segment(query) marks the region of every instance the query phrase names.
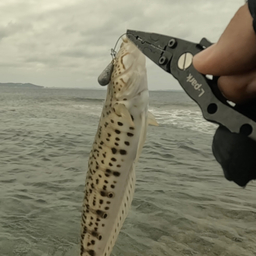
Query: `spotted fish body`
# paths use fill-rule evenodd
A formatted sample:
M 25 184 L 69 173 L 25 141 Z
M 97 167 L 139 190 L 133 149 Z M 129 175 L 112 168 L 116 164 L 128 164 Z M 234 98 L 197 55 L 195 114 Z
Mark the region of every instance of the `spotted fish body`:
M 83 206 L 81 238 L 81 256 L 109 256 L 111 252 L 123 223 L 127 215 L 133 196 L 135 185 L 135 164 L 138 158 L 145 140 L 148 121 L 148 92 L 145 59 L 144 55 L 127 39 L 123 39 L 119 52 L 113 62 L 114 67 L 110 82 L 108 86 L 106 99 L 104 105 L 95 139 L 89 158 L 84 201 Z

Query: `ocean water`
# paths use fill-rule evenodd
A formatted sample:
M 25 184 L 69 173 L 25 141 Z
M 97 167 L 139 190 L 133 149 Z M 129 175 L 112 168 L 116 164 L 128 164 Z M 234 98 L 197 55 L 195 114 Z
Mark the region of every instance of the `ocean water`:
M 185 255 L 216 256 L 247 256 L 256 255 L 256 183 L 251 183 L 244 189 L 224 179 L 220 166 L 215 162 L 211 152 L 211 142 L 216 126 L 203 120 L 198 107 L 182 92 L 170 92 L 150 92 L 150 108 L 160 125 L 159 127 L 149 127 L 147 139 L 143 151 L 136 168 L 137 177 L 136 190 L 131 209 L 120 234 L 112 254 L 114 256 L 181 256 Z M 0 88 L 0 256 L 78 256 L 79 249 L 80 221 L 87 161 L 98 123 L 105 91 L 62 89 L 22 89 Z

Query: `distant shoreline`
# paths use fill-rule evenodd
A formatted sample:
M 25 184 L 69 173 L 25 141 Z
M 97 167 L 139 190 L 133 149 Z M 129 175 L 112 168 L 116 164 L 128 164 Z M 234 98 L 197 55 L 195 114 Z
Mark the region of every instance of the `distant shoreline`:
M 41 89 L 45 87 L 43 86 L 41 86 L 29 83 L 0 83 L 0 87 L 18 88 L 34 88 Z
M 41 86 L 30 83 L 0 83 L 0 88 L 12 88 L 17 89 L 22 88 L 41 89 L 49 89 L 56 90 L 60 89 L 69 90 L 84 90 L 93 91 L 91 90 L 98 91 L 106 91 L 107 87 L 101 88 L 87 88 L 63 87 L 49 87 Z M 149 92 L 185 92 L 181 89 L 163 89 L 161 90 L 149 89 Z

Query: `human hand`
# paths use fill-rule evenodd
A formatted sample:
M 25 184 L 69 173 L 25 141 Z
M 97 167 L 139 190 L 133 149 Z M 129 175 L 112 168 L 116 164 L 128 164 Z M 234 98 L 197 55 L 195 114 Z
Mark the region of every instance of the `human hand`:
M 209 74 L 216 76 L 220 76 L 218 83 L 219 88 L 225 97 L 233 102 L 240 103 L 256 97 L 256 35 L 252 25 L 252 17 L 246 3 L 237 12 L 231 21 L 217 43 L 196 55 L 193 60 L 193 65 L 200 73 Z M 245 187 L 250 180 L 256 179 L 256 142 L 248 138 L 245 135 L 232 133 L 226 128 L 221 125 L 217 130 L 214 136 L 212 147 L 213 154 L 222 167 L 225 176 L 228 180 L 233 181 L 240 186 Z
M 221 36 L 218 42 L 195 56 L 193 60 L 193 65 L 200 73 L 220 76 L 218 83 L 219 88 L 226 98 L 237 103 L 240 103 L 246 100 L 256 97 L 256 34 L 252 25 L 253 20 L 248 8 L 248 4 L 244 4 L 237 12 Z

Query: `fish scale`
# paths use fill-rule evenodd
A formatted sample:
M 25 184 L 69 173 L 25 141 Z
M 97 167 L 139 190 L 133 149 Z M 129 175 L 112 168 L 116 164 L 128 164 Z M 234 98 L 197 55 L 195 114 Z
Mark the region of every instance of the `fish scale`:
M 114 67 L 110 82 L 108 86 L 107 95 L 103 108 L 95 138 L 89 158 L 86 180 L 85 195 L 83 205 L 81 239 L 81 256 L 109 256 L 116 241 L 118 235 L 129 210 L 133 197 L 135 186 L 135 165 L 145 140 L 148 120 L 148 93 L 145 63 L 145 58 L 129 40 L 123 38 L 123 42 L 117 55 L 113 62 Z

